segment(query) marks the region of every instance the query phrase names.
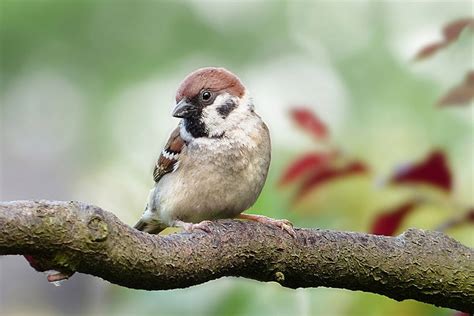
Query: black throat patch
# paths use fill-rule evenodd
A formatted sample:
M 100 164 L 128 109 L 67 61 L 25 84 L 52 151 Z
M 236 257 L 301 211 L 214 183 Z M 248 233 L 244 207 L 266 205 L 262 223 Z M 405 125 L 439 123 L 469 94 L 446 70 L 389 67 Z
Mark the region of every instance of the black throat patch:
M 188 132 L 195 138 L 204 137 L 208 137 L 209 135 L 207 130 L 206 129 L 205 125 L 200 118 L 187 118 L 185 119 L 184 120 L 184 126 L 187 132 Z
M 217 111 L 222 118 L 225 119 L 237 106 L 237 105 L 233 100 L 229 99 L 224 104 L 217 108 Z
M 208 132 L 204 123 L 202 120 L 202 112 L 203 106 L 199 100 L 199 95 L 196 96 L 189 100 L 189 101 L 193 106 L 194 109 L 192 115 L 183 119 L 185 128 L 187 132 L 191 134 L 194 138 L 207 137 L 209 136 Z

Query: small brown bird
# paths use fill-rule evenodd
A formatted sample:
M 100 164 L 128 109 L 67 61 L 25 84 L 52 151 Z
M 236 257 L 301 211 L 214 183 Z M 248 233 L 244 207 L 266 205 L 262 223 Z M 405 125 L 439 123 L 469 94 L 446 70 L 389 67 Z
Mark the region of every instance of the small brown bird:
M 172 133 L 155 166 L 153 174 L 155 185 L 150 192 L 148 203 L 142 216 L 135 228 L 155 235 L 169 226 L 181 227 L 188 232 L 197 229 L 208 231 L 207 226 L 210 220 L 226 218 L 236 218 L 256 221 L 277 226 L 294 236 L 294 232 L 290 222 L 286 220 L 276 220 L 260 215 L 240 214 L 252 206 L 258 197 L 265 183 L 271 158 L 271 146 L 268 128 L 254 109 L 254 106 L 245 87 L 237 77 L 226 69 L 209 67 L 196 70 L 187 76 L 181 84 L 176 95 L 176 104 L 172 115 L 181 119 L 179 125 Z

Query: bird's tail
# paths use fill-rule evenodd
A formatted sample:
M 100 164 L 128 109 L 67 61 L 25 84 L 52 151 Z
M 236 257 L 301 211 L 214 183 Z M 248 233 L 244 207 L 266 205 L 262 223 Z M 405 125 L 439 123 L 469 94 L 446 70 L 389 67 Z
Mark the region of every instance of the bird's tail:
M 154 212 L 150 206 L 150 202 L 146 206 L 143 213 L 142 217 L 140 219 L 134 226 L 135 229 L 146 232 L 150 234 L 157 234 L 164 230 L 168 226 L 161 221 L 158 217 L 156 212 Z M 150 196 L 153 194 L 154 190 L 151 190 L 148 199 L 150 201 Z
M 150 234 L 157 234 L 164 230 L 164 229 L 168 227 L 168 226 L 159 221 L 153 219 L 146 221 L 144 219 L 140 219 L 135 225 L 134 228 L 138 230 L 146 232 Z

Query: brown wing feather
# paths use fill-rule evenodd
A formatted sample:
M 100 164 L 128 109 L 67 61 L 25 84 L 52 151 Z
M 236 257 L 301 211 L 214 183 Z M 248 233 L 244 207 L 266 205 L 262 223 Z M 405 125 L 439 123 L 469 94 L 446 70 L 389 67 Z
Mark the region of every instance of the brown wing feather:
M 154 168 L 153 175 L 154 181 L 157 182 L 166 174 L 172 172 L 179 160 L 179 156 L 181 152 L 184 145 L 184 142 L 180 135 L 180 130 L 178 126 L 171 134 L 167 143 L 165 147 L 157 161 Z

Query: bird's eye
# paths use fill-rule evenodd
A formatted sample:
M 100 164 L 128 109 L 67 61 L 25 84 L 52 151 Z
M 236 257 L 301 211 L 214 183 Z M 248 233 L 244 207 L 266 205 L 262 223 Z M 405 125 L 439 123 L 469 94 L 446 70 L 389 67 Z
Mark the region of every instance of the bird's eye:
M 210 100 L 211 96 L 211 93 L 208 91 L 204 91 L 202 94 L 202 100 L 206 101 Z

